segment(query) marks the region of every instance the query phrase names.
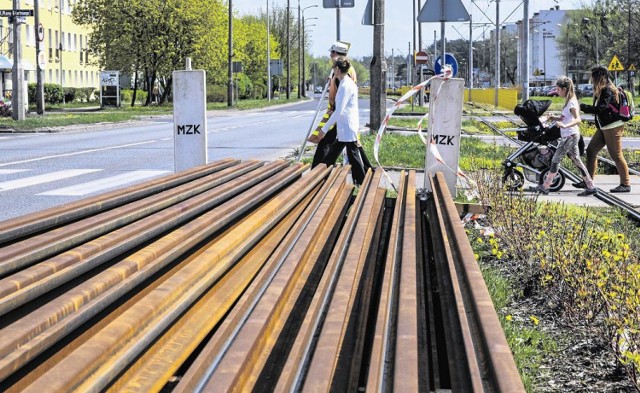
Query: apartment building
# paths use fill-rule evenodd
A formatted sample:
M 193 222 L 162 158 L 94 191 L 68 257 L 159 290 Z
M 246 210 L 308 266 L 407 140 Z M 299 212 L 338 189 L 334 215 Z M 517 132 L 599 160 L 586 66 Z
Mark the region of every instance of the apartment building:
M 61 84 L 65 87 L 99 87 L 100 70 L 96 65 L 90 64 L 91 55 L 88 49 L 88 43 L 90 31 L 85 27 L 74 24 L 71 17 L 71 11 L 78 0 L 19 0 L 19 9 L 24 10 L 34 9 L 37 2 L 39 9 L 39 21 L 42 26 L 40 36 L 44 36 L 40 44 L 41 52 L 40 59 L 44 69 L 44 83 Z M 33 17 L 25 17 L 25 23 L 18 26 L 22 29 L 22 60 L 24 65 L 26 81 L 30 83 L 36 83 L 36 65 L 38 61 L 36 51 L 36 41 L 38 37 L 38 30 Z M 7 90 L 6 81 L 10 84 L 11 74 L 13 38 L 12 29 L 13 25 L 9 23 L 8 18 L 0 18 L 0 70 L 2 74 L 3 90 Z M 0 0 L 0 9 L 10 11 L 13 7 L 13 0 Z

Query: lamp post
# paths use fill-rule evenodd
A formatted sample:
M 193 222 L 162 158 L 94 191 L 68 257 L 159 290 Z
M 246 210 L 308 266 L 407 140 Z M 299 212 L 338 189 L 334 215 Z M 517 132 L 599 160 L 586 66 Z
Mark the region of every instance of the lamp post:
M 305 53 L 304 55 L 305 47 L 305 21 L 310 20 L 318 19 L 317 17 L 305 18 L 303 16 L 302 23 L 302 44 L 301 48 L 302 56 L 302 67 L 301 71 L 302 75 L 302 82 L 300 86 L 302 90 L 302 94 L 306 99 L 306 85 L 305 81 L 306 81 L 305 75 L 306 71 L 305 60 Z M 308 27 L 317 26 L 314 24 L 306 26 Z
M 286 93 L 286 100 L 290 99 L 290 0 L 287 0 L 286 15 L 286 41 L 287 39 L 286 46 L 286 56 L 287 70 Z
M 271 62 L 270 55 L 270 25 L 269 4 L 269 0 L 266 0 L 266 11 L 267 33 L 267 89 L 267 97 L 268 101 L 271 101 L 271 77 L 270 60 Z
M 304 15 L 304 11 L 310 8 L 314 8 L 319 6 L 317 5 L 312 5 L 305 7 L 301 10 L 300 5 L 300 0 L 298 0 L 298 49 L 299 47 L 298 56 L 298 99 L 301 95 L 306 98 L 306 93 L 303 86 L 304 82 L 304 24 L 305 20 Z M 300 29 L 300 25 L 302 22 L 302 29 Z M 310 19 L 319 19 L 317 18 L 307 18 Z
M 62 14 L 63 0 L 60 0 L 59 5 L 59 22 L 60 38 L 59 49 L 60 71 L 60 82 L 62 90 L 62 103 L 65 104 L 64 81 L 63 60 L 62 62 L 63 43 L 62 20 Z
M 596 54 L 596 64 L 599 64 L 599 36 L 597 26 L 596 27 L 595 34 Z M 591 20 L 587 17 L 583 17 L 582 19 L 582 23 L 586 25 L 589 25 Z
M 233 104 L 233 70 L 232 66 L 233 52 L 232 38 L 233 28 L 233 15 L 232 13 L 233 9 L 232 0 L 229 0 L 228 19 L 229 19 L 228 24 L 228 77 L 227 100 L 227 104 L 230 108 Z

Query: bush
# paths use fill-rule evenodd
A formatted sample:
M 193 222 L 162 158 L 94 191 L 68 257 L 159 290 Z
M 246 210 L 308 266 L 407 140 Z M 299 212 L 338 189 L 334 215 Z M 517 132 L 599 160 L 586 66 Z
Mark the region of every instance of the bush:
M 57 84 L 53 84 L 45 83 L 43 87 L 44 87 L 44 97 L 45 103 L 54 104 L 62 102 L 63 96 L 63 91 L 61 86 Z M 28 85 L 28 98 L 30 103 L 36 102 L 36 83 L 32 83 Z
M 225 102 L 227 99 L 227 86 L 217 85 L 207 85 L 207 92 L 206 96 L 207 102 Z
M 562 204 L 538 203 L 536 199 L 517 193 L 505 193 L 500 186 L 500 173 L 485 173 L 476 180 L 481 201 L 492 207 L 487 216 L 495 233 L 495 239 L 491 239 L 491 254 L 504 265 L 519 271 L 525 293 L 538 292 L 552 304 L 559 306 L 571 323 L 593 327 L 594 334 L 609 347 L 627 373 L 635 387 L 640 387 L 640 293 L 639 229 L 628 223 L 626 217 L 612 217 L 596 213 L 592 210 Z
M 261 99 L 266 98 L 267 88 L 267 86 L 261 83 L 254 83 L 253 88 L 252 94 L 252 98 L 257 99 Z
M 234 84 L 237 84 L 237 89 L 236 89 L 239 99 L 246 99 L 250 97 L 252 92 L 253 84 L 247 75 L 241 73 L 237 75 L 235 81 L 234 79 Z
M 120 89 L 121 105 L 130 105 L 132 100 L 134 89 Z M 140 89 L 136 91 L 136 104 L 142 105 L 146 103 L 148 93 L 145 91 Z
M 90 102 L 92 99 L 92 95 L 94 100 L 97 95 L 99 95 L 99 91 L 92 87 L 85 87 L 83 88 L 76 88 L 76 99 L 77 99 L 82 102 Z
M 66 103 L 69 103 L 75 101 L 76 95 L 76 91 L 77 89 L 73 87 L 66 87 L 64 90 L 64 98 Z

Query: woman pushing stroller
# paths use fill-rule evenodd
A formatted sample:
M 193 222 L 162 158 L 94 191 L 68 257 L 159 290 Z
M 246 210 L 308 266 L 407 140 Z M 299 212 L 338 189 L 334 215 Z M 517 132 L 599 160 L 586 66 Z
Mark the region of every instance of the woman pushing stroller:
M 565 102 L 560 116 L 550 116 L 548 120 L 553 120 L 557 121 L 556 125 L 560 130 L 561 136 L 556 150 L 551 161 L 550 168 L 542 184 L 535 187 L 531 187 L 531 190 L 547 195 L 554 178 L 558 173 L 561 160 L 567 154 L 581 174 L 586 187 L 586 189 L 578 194 L 578 196 L 586 196 L 596 194 L 597 190 L 594 186 L 593 181 L 579 155 L 578 143 L 580 138 L 579 125 L 581 121 L 579 104 L 575 94 L 573 81 L 570 78 L 562 76 L 556 82 L 559 96 L 565 98 Z

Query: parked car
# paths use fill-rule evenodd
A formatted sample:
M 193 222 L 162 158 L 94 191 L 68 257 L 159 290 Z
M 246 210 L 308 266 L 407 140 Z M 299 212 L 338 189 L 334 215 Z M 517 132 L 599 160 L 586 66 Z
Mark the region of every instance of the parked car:
M 580 84 L 579 86 L 578 84 L 577 92 L 580 96 L 584 97 L 593 95 L 593 86 L 590 84 Z

